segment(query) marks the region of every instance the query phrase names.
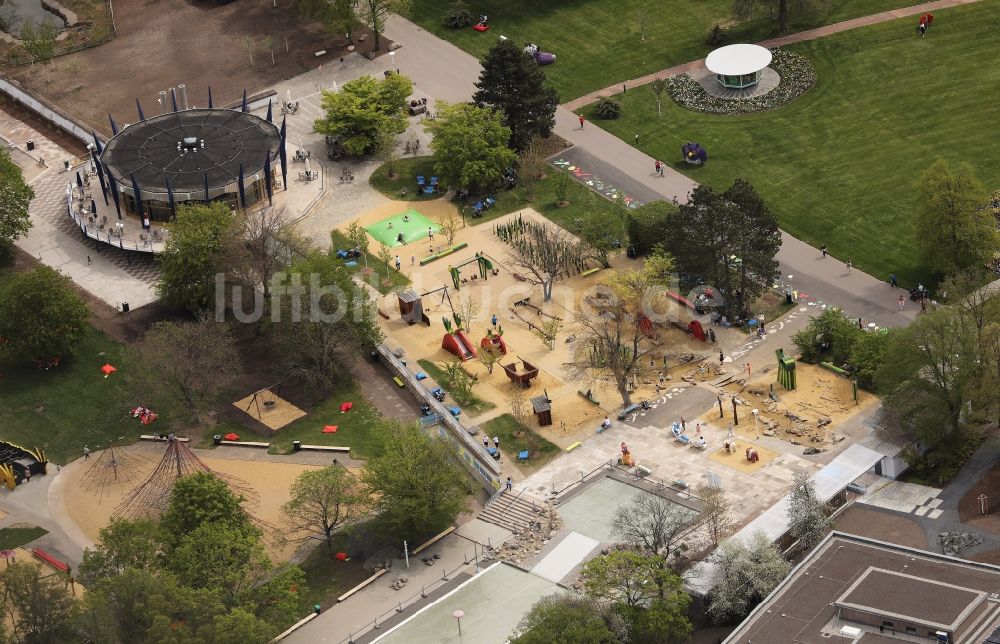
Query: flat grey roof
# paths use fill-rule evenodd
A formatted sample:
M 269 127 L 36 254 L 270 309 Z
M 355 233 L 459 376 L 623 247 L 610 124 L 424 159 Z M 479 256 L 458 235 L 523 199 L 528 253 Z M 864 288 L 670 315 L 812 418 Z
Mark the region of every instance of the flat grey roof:
M 950 627 L 956 623 L 971 606 L 984 597 L 984 593 L 953 585 L 878 568 L 869 568 L 837 600 L 835 604 L 886 616 L 901 618 L 930 626 Z

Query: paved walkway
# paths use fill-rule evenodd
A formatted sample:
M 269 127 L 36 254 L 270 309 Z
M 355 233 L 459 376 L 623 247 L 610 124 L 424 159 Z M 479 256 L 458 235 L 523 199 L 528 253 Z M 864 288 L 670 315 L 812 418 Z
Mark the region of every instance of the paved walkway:
M 891 10 L 840 22 L 809 30 L 789 34 L 757 43 L 762 46 L 772 48 L 815 39 L 857 28 L 921 14 L 927 11 L 935 11 L 946 8 L 979 2 L 979 0 L 936 0 L 925 3 Z M 669 77 L 704 67 L 704 59 L 678 65 L 624 82 L 629 89 L 647 84 L 659 77 Z M 575 99 L 564 104 L 567 109 L 574 110 L 594 102 L 601 96 L 610 96 L 618 93 L 623 83 L 619 82 Z

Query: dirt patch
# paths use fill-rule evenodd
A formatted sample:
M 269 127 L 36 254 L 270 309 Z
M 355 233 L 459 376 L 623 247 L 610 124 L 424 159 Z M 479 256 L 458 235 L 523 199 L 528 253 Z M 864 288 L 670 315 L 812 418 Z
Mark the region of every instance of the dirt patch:
M 79 138 L 68 133 L 23 105 L 4 94 L 0 94 L 0 110 L 10 115 L 29 126 L 65 150 L 77 156 L 87 155 L 87 149 Z
M 969 559 L 973 561 L 995 565 L 1000 565 L 1000 549 L 995 549 L 970 556 Z
M 322 64 L 333 63 L 346 53 L 346 38 L 329 34 L 319 23 L 301 17 L 290 3 L 236 2 L 221 5 L 209 0 L 188 1 L 182 0 L 124 0 L 114 3 L 118 37 L 107 44 L 57 59 L 51 65 L 17 68 L 13 76 L 23 85 L 47 98 L 81 121 L 110 135 L 107 113 L 114 115 L 118 124 L 136 119 L 135 98 L 139 98 L 147 115 L 158 114 L 158 93 L 180 83 L 186 83 L 190 105 L 207 106 L 207 87 L 211 86 L 216 107 L 236 102 L 245 88 L 250 95 L 267 89 L 277 81 L 297 76 Z M 359 55 L 371 52 L 373 38 L 361 28 L 355 34 Z M 253 65 L 242 42 L 244 35 L 253 36 L 257 42 Z M 379 53 L 388 53 L 391 41 L 382 37 Z M 273 47 L 267 49 L 262 42 L 269 35 L 273 40 Z M 314 53 L 323 50 L 328 53 L 318 58 Z
M 1000 466 L 994 465 L 993 469 L 988 472 L 974 485 L 970 489 L 960 501 L 958 507 L 960 521 L 968 525 L 1000 535 Z M 987 515 L 983 515 L 979 495 L 986 495 Z
M 835 530 L 909 547 L 921 549 L 926 549 L 928 544 L 923 529 L 913 520 L 900 516 L 868 509 L 853 504 L 836 518 L 834 525 Z

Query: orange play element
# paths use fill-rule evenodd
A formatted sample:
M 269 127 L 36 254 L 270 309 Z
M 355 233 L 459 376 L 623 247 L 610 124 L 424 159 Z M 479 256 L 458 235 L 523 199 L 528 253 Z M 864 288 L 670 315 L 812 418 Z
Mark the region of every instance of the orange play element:
M 463 331 L 459 330 L 452 333 L 446 333 L 442 340 L 442 348 L 451 353 L 459 357 L 461 361 L 468 361 L 476 356 L 475 348 Z
M 334 425 L 327 425 L 323 427 L 322 433 L 336 433 L 338 429 L 338 426 Z
M 115 367 L 109 364 L 106 364 L 101 367 L 102 374 L 103 373 L 105 378 L 106 378 L 118 370 Z
M 353 406 L 353 402 L 345 402 L 340 405 L 340 411 L 341 413 L 345 413 L 350 410 L 351 410 Z
M 340 561 L 346 561 L 347 559 L 347 554 L 343 552 L 337 552 L 335 556 L 336 559 Z
M 228 441 L 236 441 L 240 440 L 240 436 L 235 433 L 231 432 L 226 434 L 223 438 Z
M 486 348 L 490 346 L 496 347 L 502 356 L 507 354 L 507 348 L 502 336 L 492 334 L 481 339 L 480 346 L 482 348 Z
M 622 442 L 620 448 L 621 452 L 621 456 L 619 459 L 620 464 L 628 467 L 632 467 L 634 463 L 632 457 L 630 450 L 625 442 Z

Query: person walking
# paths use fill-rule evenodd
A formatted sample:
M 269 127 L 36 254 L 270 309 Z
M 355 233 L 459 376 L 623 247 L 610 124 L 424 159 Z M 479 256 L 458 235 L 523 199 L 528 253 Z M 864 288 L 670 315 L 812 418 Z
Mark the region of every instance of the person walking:
M 579 129 L 584 129 L 584 124 L 585 120 L 583 116 L 579 114 L 578 118 L 579 124 Z
M 659 175 L 661 172 L 661 163 L 659 160 L 655 160 L 654 167 L 655 174 Z
M 30 479 L 32 474 L 30 468 L 26 468 L 24 472 L 24 481 L 25 483 L 30 482 Z
M 489 445 L 489 437 L 486 435 L 483 436 L 483 441 L 484 449 L 488 449 Z
M 920 33 L 921 39 L 925 35 L 927 27 L 926 16 L 921 16 L 918 28 Z
M 660 162 L 659 175 L 660 177 L 664 177 L 665 165 L 662 161 Z
M 826 258 L 826 257 L 828 253 L 827 247 L 828 246 L 824 245 L 820 248 L 821 252 L 822 258 Z
M 92 262 L 92 259 L 90 255 L 87 255 L 87 262 L 89 266 Z
M 397 271 L 401 271 L 401 261 L 400 256 L 397 255 L 395 258 L 395 266 Z
M 434 240 L 434 236 L 432 227 L 428 227 L 428 235 L 429 241 L 433 241 Z
M 416 265 L 416 259 L 415 255 L 411 255 L 411 267 Z
M 849 259 L 846 263 L 847 271 L 847 275 L 851 275 L 852 274 L 853 266 L 853 261 Z
M 508 492 L 512 492 L 512 481 L 511 477 L 508 476 L 506 480 L 506 491 Z
M 494 435 L 493 440 L 493 441 L 495 448 L 499 449 L 500 441 L 499 437 Z
M 711 343 L 715 344 L 716 342 L 716 337 L 715 333 L 713 329 L 709 329 L 709 338 L 711 342 Z
M 496 328 L 497 326 L 498 319 L 495 313 L 493 313 L 491 318 L 491 322 L 493 327 Z
M 890 273 L 889 280 L 889 282 L 890 286 L 894 288 L 898 286 L 897 282 L 897 278 L 894 274 Z
M 719 354 L 720 365 L 724 364 L 724 354 L 721 350 Z
M 88 445 L 85 445 L 83 449 L 84 458 L 85 460 L 90 458 L 90 450 Z
M 639 135 L 638 133 L 634 135 L 634 137 L 635 145 L 638 146 L 639 142 Z
M 905 298 L 903 295 L 899 295 L 898 298 L 898 306 L 901 312 L 904 308 L 905 302 Z

